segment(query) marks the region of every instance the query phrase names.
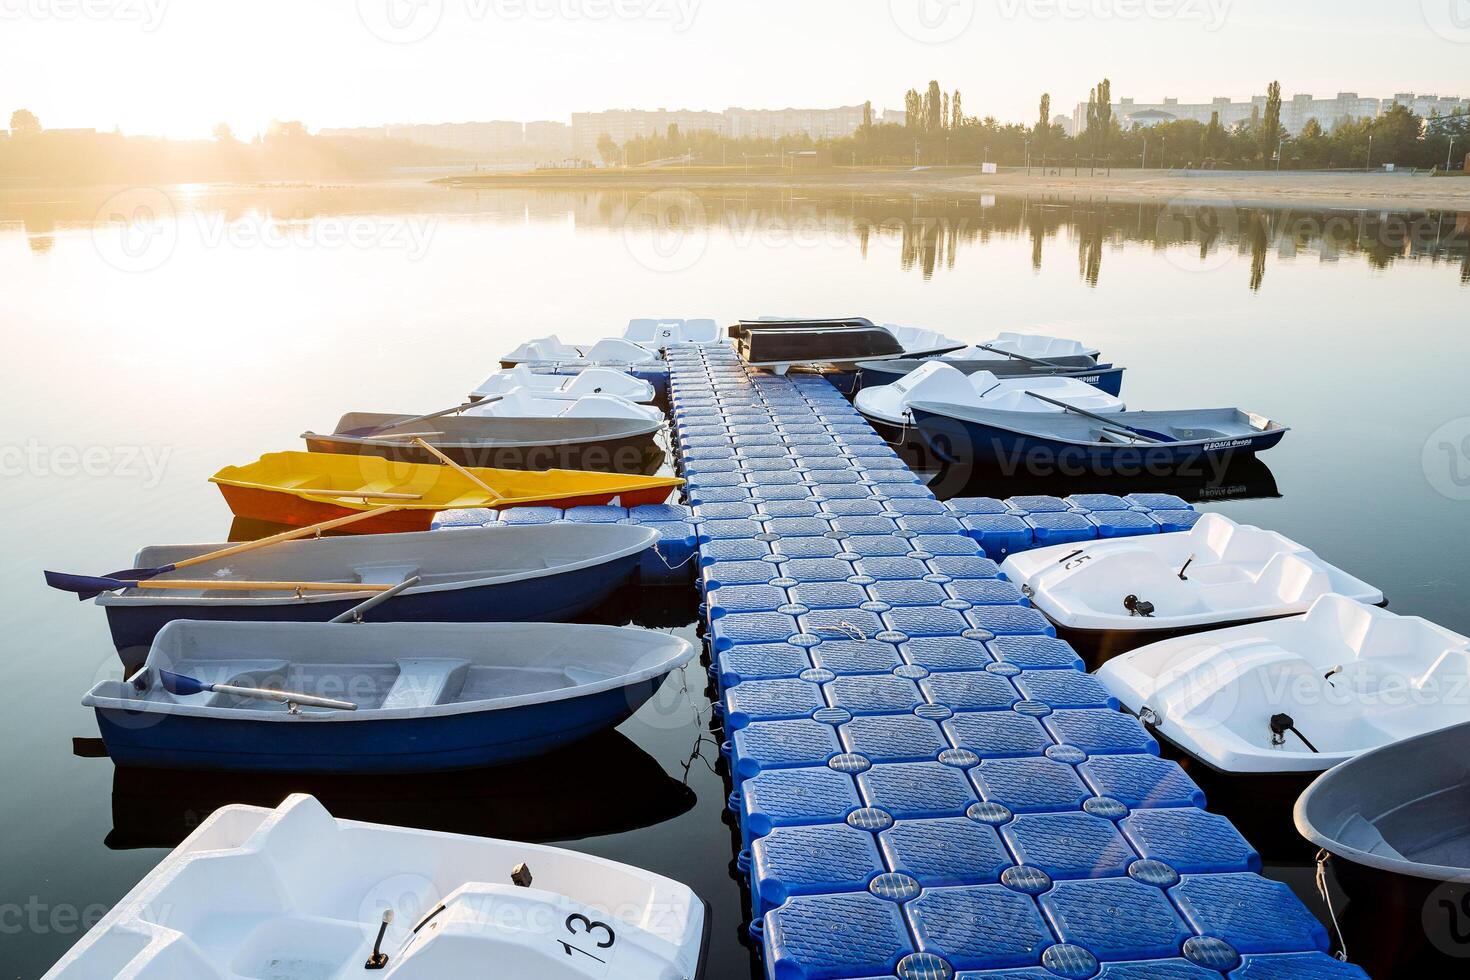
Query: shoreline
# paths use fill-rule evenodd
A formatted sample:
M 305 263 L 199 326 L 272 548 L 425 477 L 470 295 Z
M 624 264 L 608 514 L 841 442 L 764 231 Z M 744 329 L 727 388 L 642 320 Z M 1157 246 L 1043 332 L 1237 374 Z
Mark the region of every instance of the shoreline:
M 1069 168 L 1043 176 L 1038 168 L 983 175 L 975 168 L 935 168 L 914 170 L 756 174 L 679 170 L 557 173 L 545 172 L 483 174 L 439 177 L 431 183 L 458 189 L 506 188 L 615 190 L 632 188 L 705 190 L 756 189 L 980 196 L 990 194 L 1031 197 L 1081 196 L 1124 202 L 1280 208 L 1303 204 L 1326 208 L 1470 211 L 1470 177 L 1378 172 L 1363 173 L 1116 170 L 1109 175 L 1072 175 Z

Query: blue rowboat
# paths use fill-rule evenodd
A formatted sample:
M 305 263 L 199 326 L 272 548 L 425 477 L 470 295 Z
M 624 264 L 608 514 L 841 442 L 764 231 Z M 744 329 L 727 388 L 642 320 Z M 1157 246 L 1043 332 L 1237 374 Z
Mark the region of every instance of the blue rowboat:
M 82 700 L 94 709 L 109 755 L 120 765 L 169 768 L 309 772 L 414 772 L 495 765 L 540 754 L 618 725 L 651 698 L 668 674 L 692 659 L 695 650 L 687 641 L 659 631 L 607 626 L 542 624 L 373 623 L 369 624 L 210 622 L 180 620 L 159 631 L 142 668 L 128 679 L 100 681 Z
M 457 622 L 556 621 L 568 619 L 604 601 L 630 577 L 644 552 L 656 543 L 656 530 L 621 524 L 550 524 L 472 528 L 393 534 L 340 536 L 292 541 L 155 577 L 154 582 L 166 582 L 169 577 L 245 581 L 339 582 L 394 586 L 418 575 L 420 582 L 379 605 L 371 615 L 375 622 Z M 134 588 L 105 593 L 96 600 L 106 611 L 113 640 L 125 665 L 134 666 L 142 661 L 162 626 L 175 619 L 324 622 L 371 598 L 372 592 L 293 593 L 279 591 Z M 138 568 L 164 565 L 227 547 L 222 544 L 147 546 L 137 556 Z
M 1161 476 L 1210 461 L 1229 461 L 1248 457 L 1276 446 L 1289 429 L 1262 416 L 1232 408 L 1153 412 L 1121 412 L 1101 417 L 1072 408 L 1062 412 L 1008 412 L 929 402 L 914 402 L 910 407 L 921 438 L 938 459 L 949 465 L 995 468 L 1005 472 L 1060 476 L 1090 474 Z
M 852 389 L 858 391 L 873 387 L 892 384 L 932 360 L 937 360 L 968 375 L 987 370 L 1001 380 L 1019 378 L 1071 378 L 1092 386 L 1109 395 L 1119 397 L 1125 368 L 1108 363 L 1099 363 L 1093 356 L 1081 355 L 1048 358 L 1048 365 L 998 357 L 970 359 L 955 356 L 964 352 L 956 352 L 937 358 L 906 358 L 864 361 L 857 365 L 857 376 Z

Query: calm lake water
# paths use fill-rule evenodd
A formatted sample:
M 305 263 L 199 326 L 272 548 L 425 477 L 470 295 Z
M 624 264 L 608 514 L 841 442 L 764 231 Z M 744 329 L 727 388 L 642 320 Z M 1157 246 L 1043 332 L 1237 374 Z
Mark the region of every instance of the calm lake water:
M 428 411 L 456 403 L 520 340 L 553 332 L 572 342 L 619 332 L 630 315 L 862 315 L 980 340 L 1002 329 L 1035 329 L 1085 339 L 1128 368 L 1123 394 L 1132 409 L 1240 405 L 1293 426 L 1264 479 L 1224 490 L 1204 506 L 1284 532 L 1387 592 L 1394 608 L 1470 634 L 1470 405 L 1464 374 L 1470 347 L 1470 214 L 1275 211 L 1087 202 L 806 195 L 794 192 L 474 192 L 400 183 L 359 187 L 0 191 L 0 316 L 7 358 L 0 404 L 4 564 L 0 617 L 13 696 L 0 718 L 0 975 L 36 977 L 206 814 L 232 800 L 272 805 L 290 790 L 314 791 L 340 816 L 568 845 L 666 873 L 694 886 L 713 906 L 713 978 L 748 977 L 752 960 L 737 940 L 744 924 L 703 669 L 695 665 L 619 731 L 536 765 L 424 779 L 239 780 L 115 771 L 109 760 L 75 756 L 72 739 L 97 736 L 80 695 L 117 668 L 101 611 L 41 585 L 42 567 L 92 573 L 126 565 L 143 543 L 224 540 L 231 514 L 206 478 L 219 467 L 298 445 L 299 432 L 333 423 L 345 410 Z M 627 595 L 604 615 L 695 635 L 690 596 Z M 1310 875 L 1301 863 L 1282 859 L 1267 869 L 1307 893 Z M 1009 495 L 1002 481 L 971 491 Z

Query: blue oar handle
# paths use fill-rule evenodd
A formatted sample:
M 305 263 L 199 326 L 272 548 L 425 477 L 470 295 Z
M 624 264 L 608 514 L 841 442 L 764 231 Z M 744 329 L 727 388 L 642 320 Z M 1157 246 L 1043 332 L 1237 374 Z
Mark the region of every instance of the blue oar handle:
M 241 697 L 314 707 L 352 711 L 357 709 L 357 705 L 352 702 L 293 692 L 237 686 L 225 684 L 207 684 L 195 678 L 160 669 L 159 674 L 160 683 L 166 691 L 177 696 L 188 696 L 203 693 L 221 693 Z

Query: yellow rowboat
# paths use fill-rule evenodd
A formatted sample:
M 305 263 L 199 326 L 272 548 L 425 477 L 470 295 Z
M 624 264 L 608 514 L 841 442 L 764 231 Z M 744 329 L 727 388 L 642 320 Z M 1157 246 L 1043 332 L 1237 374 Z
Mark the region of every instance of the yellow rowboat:
M 212 477 L 236 516 L 295 526 L 306 526 L 348 514 L 392 505 L 395 510 L 353 524 L 355 532 L 380 533 L 427 530 L 435 512 L 453 508 L 501 508 L 533 504 L 564 507 L 610 503 L 614 498 L 627 507 L 664 502 L 683 479 L 568 470 L 527 471 L 486 468 L 465 468 L 482 486 L 450 466 L 399 462 L 373 456 L 296 452 L 270 453 L 247 465 L 224 467 Z

